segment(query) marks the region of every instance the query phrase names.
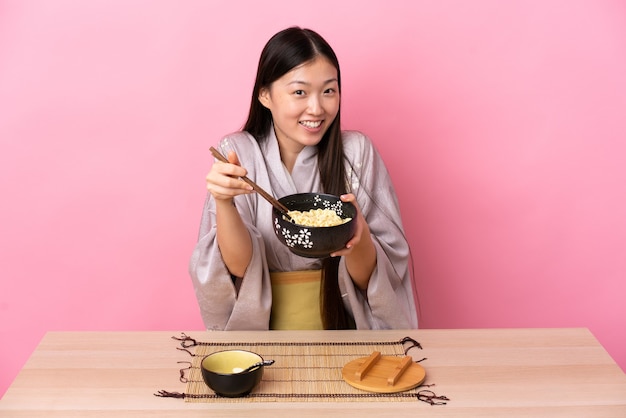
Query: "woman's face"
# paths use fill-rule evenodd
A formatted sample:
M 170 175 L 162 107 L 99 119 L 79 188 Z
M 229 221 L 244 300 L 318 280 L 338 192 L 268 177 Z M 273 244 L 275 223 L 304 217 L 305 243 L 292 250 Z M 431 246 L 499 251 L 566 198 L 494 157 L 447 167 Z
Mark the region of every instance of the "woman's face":
M 271 84 L 270 88 L 262 89 L 259 96 L 260 103 L 271 111 L 276 135 L 281 149 L 294 153 L 298 153 L 306 146 L 317 145 L 336 117 L 339 109 L 340 99 L 337 70 L 325 57 L 318 57 L 313 60 L 295 68 Z

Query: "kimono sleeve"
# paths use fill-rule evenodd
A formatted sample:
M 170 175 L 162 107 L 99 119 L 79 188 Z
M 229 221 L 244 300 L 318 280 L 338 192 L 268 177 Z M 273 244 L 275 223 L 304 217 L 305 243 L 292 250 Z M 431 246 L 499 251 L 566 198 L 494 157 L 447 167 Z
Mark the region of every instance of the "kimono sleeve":
M 349 175 L 351 189 L 368 224 L 377 255 L 377 264 L 372 274 L 366 291 L 361 291 L 355 287 L 342 260 L 339 272 L 340 287 L 345 304 L 351 312 L 359 329 L 400 329 L 417 328 L 417 316 L 410 269 L 410 252 L 403 229 L 398 201 L 390 176 L 381 157 L 366 136 L 353 132 L 346 137 L 344 142 L 347 156 L 350 162 Z
M 234 200 L 252 238 L 253 252 L 252 258 L 243 278 L 235 279 L 231 276 L 222 258 L 216 238 L 215 205 L 210 193 L 206 199 L 201 220 L 199 236 L 189 263 L 189 272 L 205 326 L 208 330 L 267 330 L 269 326 L 269 319 L 271 308 L 271 288 L 263 238 L 254 225 L 254 211 L 246 196 L 237 196 Z

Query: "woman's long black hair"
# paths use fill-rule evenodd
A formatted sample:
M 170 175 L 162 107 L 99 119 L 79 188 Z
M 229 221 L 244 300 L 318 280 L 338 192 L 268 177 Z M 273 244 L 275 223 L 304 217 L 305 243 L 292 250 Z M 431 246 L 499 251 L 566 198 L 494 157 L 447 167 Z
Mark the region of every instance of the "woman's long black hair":
M 341 95 L 341 80 L 338 60 L 332 48 L 319 34 L 309 29 L 290 27 L 275 34 L 265 46 L 260 56 L 254 88 L 252 94 L 249 114 L 243 130 L 248 132 L 260 142 L 266 138 L 272 126 L 272 113 L 259 102 L 259 95 L 262 89 L 270 87 L 272 83 L 293 69 L 320 56 L 328 59 L 336 69 L 339 91 Z M 318 162 L 323 192 L 336 195 L 347 193 L 347 180 L 344 162 L 344 151 L 341 137 L 340 106 L 337 115 L 318 145 Z M 321 305 L 322 319 L 325 329 L 345 329 L 354 327 L 353 321 L 345 310 L 338 285 L 338 275 L 339 257 L 328 257 L 323 260 L 323 270 L 321 288 Z

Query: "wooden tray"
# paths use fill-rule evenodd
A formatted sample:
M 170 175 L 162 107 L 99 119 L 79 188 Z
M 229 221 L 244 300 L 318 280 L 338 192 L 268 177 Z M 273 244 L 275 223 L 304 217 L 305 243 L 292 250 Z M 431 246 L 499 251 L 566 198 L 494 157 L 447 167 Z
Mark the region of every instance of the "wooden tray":
M 424 369 L 421 365 L 414 363 L 412 357 L 408 356 L 401 357 L 393 356 L 381 356 L 381 352 L 375 351 L 368 357 L 364 357 L 351 361 L 344 366 L 342 370 L 342 377 L 349 384 L 356 388 L 371 392 L 384 393 L 391 393 L 405 391 L 419 386 L 425 379 L 426 373 Z

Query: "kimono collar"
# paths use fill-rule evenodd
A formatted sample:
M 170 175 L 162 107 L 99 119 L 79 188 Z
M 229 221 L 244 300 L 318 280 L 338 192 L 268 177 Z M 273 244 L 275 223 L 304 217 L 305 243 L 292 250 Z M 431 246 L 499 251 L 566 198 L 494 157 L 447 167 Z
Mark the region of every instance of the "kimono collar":
M 305 146 L 298 155 L 291 174 L 287 169 L 280 158 L 280 151 L 273 124 L 264 143 L 264 151 L 266 156 L 267 168 L 280 185 L 279 187 L 285 195 L 310 191 L 316 179 L 318 182 L 319 176 L 317 161 L 317 146 Z

